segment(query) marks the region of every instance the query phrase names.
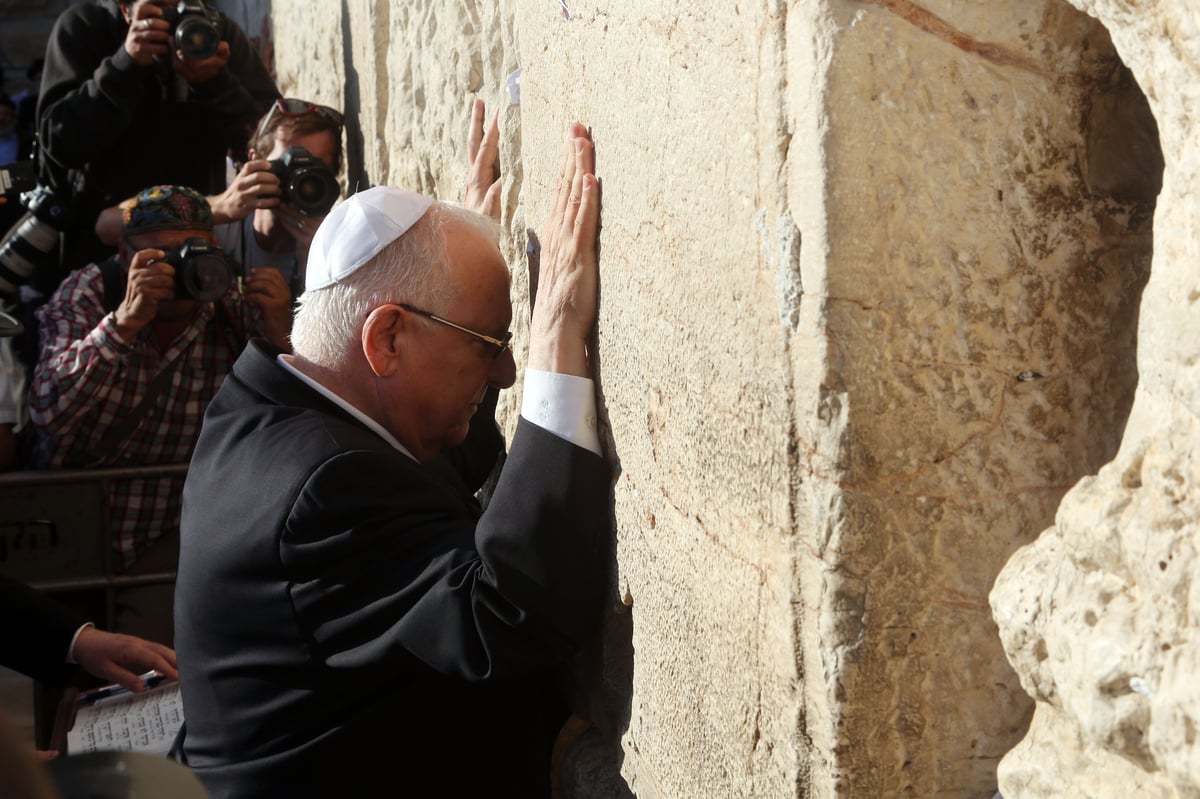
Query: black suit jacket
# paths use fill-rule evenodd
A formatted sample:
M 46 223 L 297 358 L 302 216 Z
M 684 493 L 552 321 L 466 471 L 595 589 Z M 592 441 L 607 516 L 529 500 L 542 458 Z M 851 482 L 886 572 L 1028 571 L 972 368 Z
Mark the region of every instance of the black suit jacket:
M 66 662 L 68 649 L 77 630 L 87 622 L 84 618 L 60 603 L 22 583 L 0 575 L 0 606 L 3 610 L 4 630 L 0 637 L 0 664 L 36 679 L 54 682 L 64 681 L 72 675 L 75 668 Z
M 452 459 L 419 465 L 274 363 L 276 352 L 257 341 L 242 355 L 207 411 L 184 489 L 181 550 L 176 596 L 176 636 L 187 731 L 182 753 L 215 798 L 252 796 L 377 796 L 379 785 L 398 795 L 413 786 L 434 785 L 438 796 L 548 796 L 550 743 L 562 715 L 549 674 L 600 618 L 607 570 L 608 473 L 601 458 L 522 420 L 487 512 L 481 514 L 461 473 L 481 481 L 503 445 L 489 409 L 478 413 L 467 442 Z

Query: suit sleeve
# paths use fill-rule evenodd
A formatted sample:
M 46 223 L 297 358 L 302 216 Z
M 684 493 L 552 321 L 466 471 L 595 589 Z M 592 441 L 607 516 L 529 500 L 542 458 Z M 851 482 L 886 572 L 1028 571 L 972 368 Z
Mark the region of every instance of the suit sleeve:
M 0 639 L 0 664 L 36 679 L 51 681 L 65 680 L 74 668 L 66 662 L 68 650 L 75 633 L 87 620 L 54 600 L 11 578 L 0 576 L 0 605 L 7 620 L 6 629 Z
M 383 454 L 361 452 L 341 454 L 318 469 L 301 492 L 284 532 L 281 552 L 297 617 L 317 656 L 333 668 L 350 670 L 418 662 L 434 671 L 471 680 L 519 676 L 554 665 L 574 649 L 600 618 L 609 560 L 605 554 L 609 528 L 607 468 L 599 457 L 522 421 L 490 507 L 477 524 L 447 511 L 447 498 L 438 495 L 437 483 L 408 481 Z

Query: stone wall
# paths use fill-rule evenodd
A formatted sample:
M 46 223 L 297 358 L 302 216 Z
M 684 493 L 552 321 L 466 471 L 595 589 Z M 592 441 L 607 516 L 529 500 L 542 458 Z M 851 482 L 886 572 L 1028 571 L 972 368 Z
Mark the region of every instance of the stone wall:
M 1200 205 L 1195 190 L 1200 159 L 1198 100 L 1200 92 L 1200 17 L 1194 6 L 1180 2 L 1133 3 L 1120 0 L 1072 0 L 1082 9 L 1097 16 L 1111 30 L 1118 50 L 1145 91 L 1158 124 L 1166 163 L 1156 216 L 1152 277 L 1144 290 L 1137 342 L 1138 388 L 1119 452 L 1097 475 L 1080 481 L 1063 500 L 1053 526 L 1007 564 L 990 598 L 1005 646 L 1025 688 L 1039 702 L 1030 733 L 1001 763 L 1001 783 L 1006 796 L 1029 797 L 1075 796 L 1200 797 L 1200 751 L 1194 732 L 1200 720 L 1196 675 L 1200 669 L 1200 652 L 1191 640 L 1196 635 L 1200 504 L 1197 497 L 1200 384 L 1200 317 L 1196 315 Z
M 453 199 L 461 190 L 469 102 L 476 94 L 501 115 L 504 249 L 512 266 L 518 361 L 526 344 L 531 258 L 566 124 L 576 118 L 591 126 L 604 193 L 598 383 L 614 484 L 615 585 L 603 632 L 572 668 L 580 724 L 564 735 L 563 796 L 991 797 L 999 759 L 1027 733 L 1034 697 L 1042 701 L 1032 732 L 1087 740 L 1078 709 L 1036 673 L 1031 619 L 1053 620 L 1045 607 L 994 600 L 1021 678 L 1008 664 L 987 598 L 1007 558 L 1052 524 L 1064 493 L 1128 451 L 1138 429 L 1189 431 L 1181 318 L 1191 290 L 1180 266 L 1139 321 L 1139 302 L 1164 209 L 1152 214 L 1163 166 L 1154 119 L 1183 113 L 1191 72 L 1159 86 L 1153 71 L 1195 43 L 1184 9 L 1161 0 L 1145 43 L 1132 50 L 1132 10 L 1095 20 L 1062 0 L 762 3 L 388 0 L 271 0 L 270 23 L 281 90 L 349 111 L 347 186 L 391 183 Z M 1165 128 L 1167 198 L 1186 196 L 1186 180 L 1170 168 L 1188 140 L 1180 118 Z M 1074 524 L 1097 533 L 1141 506 L 1091 502 L 1097 513 Z M 1028 554 L 1037 577 L 1009 581 L 1052 594 L 1055 560 Z M 1027 795 L 1041 750 L 1020 748 L 1027 776 L 1006 778 L 1009 798 Z M 1189 245 L 1160 238 L 1155 264 L 1183 262 Z M 1061 745 L 1059 763 L 1081 763 L 1100 749 Z M 1144 412 L 1119 447 L 1136 390 Z M 1194 216 L 1177 211 L 1171 230 L 1195 232 Z M 521 385 L 501 405 L 511 431 Z M 1150 371 L 1163 401 L 1143 401 Z M 1152 49 L 1165 29 L 1180 49 Z M 1056 653 L 1078 681 L 1087 669 Z

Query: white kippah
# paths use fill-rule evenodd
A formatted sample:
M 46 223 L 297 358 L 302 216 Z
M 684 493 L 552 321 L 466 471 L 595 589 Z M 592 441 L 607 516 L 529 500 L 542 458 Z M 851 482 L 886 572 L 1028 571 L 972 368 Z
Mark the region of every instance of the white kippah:
M 312 240 L 305 278 L 307 290 L 320 289 L 345 279 L 412 227 L 435 201 L 431 198 L 397 188 L 378 186 L 354 194 L 332 210 L 321 223 Z

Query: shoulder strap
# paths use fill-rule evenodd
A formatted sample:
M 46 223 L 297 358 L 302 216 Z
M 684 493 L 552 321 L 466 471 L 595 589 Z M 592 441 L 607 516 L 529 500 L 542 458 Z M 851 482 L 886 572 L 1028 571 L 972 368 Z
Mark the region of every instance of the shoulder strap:
M 126 290 L 126 276 L 118 258 L 114 256 L 98 265 L 101 272 L 103 285 L 103 300 L 105 313 L 110 313 L 116 310 L 124 298 Z

